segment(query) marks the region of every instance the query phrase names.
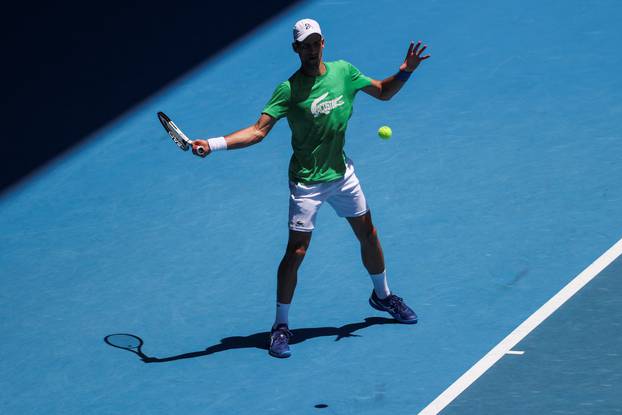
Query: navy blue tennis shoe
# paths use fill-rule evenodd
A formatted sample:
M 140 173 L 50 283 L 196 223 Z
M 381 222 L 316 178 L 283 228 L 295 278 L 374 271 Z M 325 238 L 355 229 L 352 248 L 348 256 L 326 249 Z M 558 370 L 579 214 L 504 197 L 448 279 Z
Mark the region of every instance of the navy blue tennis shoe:
M 288 328 L 288 326 L 284 324 L 279 324 L 276 328 L 272 328 L 269 341 L 269 354 L 274 357 L 281 358 L 287 358 L 291 356 L 291 353 L 289 345 L 289 339 L 292 335 Z
M 418 318 L 415 312 L 410 307 L 406 305 L 403 299 L 391 293 L 386 299 L 380 299 L 373 290 L 369 300 L 369 302 L 372 307 L 378 310 L 387 312 L 397 321 L 404 324 L 412 324 L 417 323 Z

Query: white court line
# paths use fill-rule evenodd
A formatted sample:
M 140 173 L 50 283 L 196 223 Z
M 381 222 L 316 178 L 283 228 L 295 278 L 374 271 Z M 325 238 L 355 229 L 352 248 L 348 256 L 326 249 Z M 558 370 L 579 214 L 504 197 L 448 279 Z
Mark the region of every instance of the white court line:
M 506 337 L 421 411 L 419 415 L 428 415 L 437 414 L 442 410 L 489 369 L 519 342 L 546 319 L 556 310 L 622 254 L 622 239 L 621 239 L 577 276 L 515 329 Z

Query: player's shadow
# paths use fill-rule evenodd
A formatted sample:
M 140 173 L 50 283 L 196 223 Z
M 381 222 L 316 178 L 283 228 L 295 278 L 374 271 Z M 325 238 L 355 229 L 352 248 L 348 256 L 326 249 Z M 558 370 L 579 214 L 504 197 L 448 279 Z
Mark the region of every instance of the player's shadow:
M 209 347 L 201 351 L 191 352 L 163 358 L 149 357 L 141 359 L 147 363 L 152 363 L 167 362 L 184 359 L 200 357 L 235 349 L 252 348 L 267 350 L 268 344 L 269 332 L 266 331 L 245 336 L 234 336 L 221 339 L 220 343 Z M 293 329 L 290 344 L 296 344 L 314 338 L 335 336 L 335 341 L 350 337 L 361 337 L 353 332 L 375 325 L 394 324 L 399 324 L 395 320 L 387 318 L 377 317 L 368 317 L 362 322 L 347 324 L 340 327 L 324 327 Z

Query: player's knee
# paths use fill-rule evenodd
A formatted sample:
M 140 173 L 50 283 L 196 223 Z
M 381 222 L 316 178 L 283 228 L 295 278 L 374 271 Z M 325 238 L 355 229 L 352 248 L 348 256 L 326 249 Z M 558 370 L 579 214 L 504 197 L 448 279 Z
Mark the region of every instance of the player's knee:
M 300 258 L 304 258 L 304 257 L 306 254 L 306 249 L 308 249 L 304 246 L 298 246 L 295 251 L 295 255 Z
M 365 233 L 363 242 L 369 244 L 376 244 L 378 241 L 378 237 L 376 228 L 374 226 L 370 226 L 372 227 L 366 231 L 368 232 Z
M 301 243 L 299 244 L 293 244 L 288 247 L 288 253 L 293 257 L 300 260 L 306 255 L 307 248 L 306 244 Z

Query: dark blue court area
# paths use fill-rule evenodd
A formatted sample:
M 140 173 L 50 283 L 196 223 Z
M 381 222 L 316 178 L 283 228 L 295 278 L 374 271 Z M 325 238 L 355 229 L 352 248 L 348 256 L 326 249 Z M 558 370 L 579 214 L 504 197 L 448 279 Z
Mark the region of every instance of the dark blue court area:
M 141 102 L 0 198 L 0 356 L 0 413 L 14 415 L 49 414 L 417 414 L 535 311 L 622 238 L 622 3 L 615 1 L 357 1 L 325 0 L 304 2 L 262 26 Z M 267 334 L 274 319 L 276 271 L 287 241 L 290 129 L 282 119 L 262 143 L 246 149 L 215 153 L 203 160 L 178 150 L 161 127 L 155 113 L 164 111 L 192 138 L 221 136 L 253 124 L 276 86 L 298 69 L 298 58 L 291 50 L 291 25 L 305 16 L 319 20 L 326 40 L 324 60 L 346 59 L 371 78 L 382 79 L 397 72 L 411 40 L 424 40 L 431 54 L 392 101 L 382 102 L 360 93 L 346 134 L 346 154 L 354 161 L 384 249 L 390 287 L 416 309 L 419 323 L 400 326 L 367 304 L 372 286 L 350 226 L 327 206 L 321 209 L 291 308 L 292 358 L 272 359 L 266 351 Z M 449 414 L 616 414 L 622 409 L 620 259 L 612 263 L 514 348 L 525 353 L 506 355 L 443 410 Z M 140 337 L 146 362 L 132 352 L 111 347 L 103 338 L 120 332 Z M 376 132 L 382 124 L 392 127 L 393 138 L 381 141 Z
M 508 355 L 445 410 L 442 414 L 491 413 L 518 414 L 535 413 L 564 414 L 613 414 L 622 412 L 619 395 L 622 388 L 622 376 L 620 372 L 620 345 L 622 341 L 621 322 L 616 318 L 622 305 L 619 293 L 622 288 L 622 259 L 618 259 L 602 272 L 587 286 L 513 349 L 524 355 Z

